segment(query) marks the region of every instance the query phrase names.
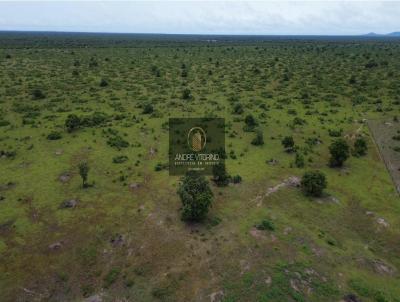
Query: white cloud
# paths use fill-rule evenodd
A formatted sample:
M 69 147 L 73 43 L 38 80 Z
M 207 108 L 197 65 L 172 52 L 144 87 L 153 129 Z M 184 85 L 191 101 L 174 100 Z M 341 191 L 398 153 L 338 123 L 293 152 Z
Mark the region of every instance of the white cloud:
M 66 2 L 60 1 L 46 2 L 32 1 L 24 2 L 20 1 L 6 2 L 0 2 L 0 30 L 48 30 L 73 31 L 128 32 L 185 33 L 234 34 L 360 34 L 372 31 L 383 33 L 400 30 L 400 24 L 398 20 L 400 13 L 400 2 L 378 1 L 368 2 L 356 1 L 352 2 L 340 1 L 308 1 L 302 2 L 292 1 L 282 2 L 266 1 L 262 2 L 248 1 L 179 1 L 134 1 L 118 2 L 72 1 Z

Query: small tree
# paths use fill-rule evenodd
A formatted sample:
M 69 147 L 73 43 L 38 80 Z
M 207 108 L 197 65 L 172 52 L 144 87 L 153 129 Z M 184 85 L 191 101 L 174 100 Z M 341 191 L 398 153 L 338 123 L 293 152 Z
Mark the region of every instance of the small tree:
M 347 143 L 344 139 L 340 138 L 332 142 L 329 148 L 329 149 L 331 156 L 329 163 L 331 167 L 341 167 L 345 161 L 346 161 L 349 156 L 349 147 Z
M 256 120 L 253 116 L 253 115 L 250 114 L 245 117 L 245 121 L 244 119 L 246 126 L 245 124 L 245 129 L 243 130 L 249 131 L 253 131 L 253 130 L 258 124 Z
M 229 176 L 227 173 L 226 168 L 224 163 L 221 162 L 216 165 L 214 165 L 212 170 L 213 174 L 213 180 L 217 185 L 218 186 L 227 186 L 229 182 Z
M 283 146 L 284 147 L 286 152 L 290 152 L 294 151 L 295 144 L 294 140 L 292 136 L 285 136 L 281 142 Z
M 79 170 L 79 173 L 82 179 L 82 187 L 85 188 L 89 185 L 87 183 L 89 168 L 88 163 L 85 161 L 81 161 L 78 166 Z
M 191 99 L 192 97 L 191 90 L 187 88 L 183 90 L 182 93 L 182 99 L 187 100 Z
M 100 84 L 99 83 L 100 87 L 104 87 L 108 86 L 108 84 L 107 80 L 103 79 L 101 79 Z
M 324 189 L 326 188 L 327 184 L 326 178 L 324 174 L 322 172 L 318 171 L 309 171 L 304 174 L 301 181 L 301 186 L 305 194 L 311 196 L 317 197 L 321 196 Z
M 80 118 L 77 115 L 73 114 L 69 114 L 65 122 L 65 126 L 66 126 L 68 132 L 72 132 L 80 127 L 81 122 Z
M 189 221 L 201 221 L 205 218 L 212 203 L 213 195 L 208 182 L 205 177 L 195 172 L 189 172 L 182 180 L 177 192 L 180 197 L 183 206 L 182 211 L 182 220 Z
M 148 103 L 148 104 L 145 105 L 143 109 L 143 112 L 141 113 L 145 114 L 149 114 L 153 112 L 154 110 L 153 106 L 152 105 Z
M 261 130 L 257 130 L 256 137 L 252 140 L 251 144 L 256 145 L 256 146 L 263 145 L 264 143 L 263 132 Z
M 364 138 L 360 137 L 358 138 L 357 138 L 354 144 L 353 155 L 357 157 L 363 156 L 367 154 L 367 149 L 368 149 L 366 140 Z
M 233 108 L 233 114 L 242 114 L 244 112 L 243 105 L 240 103 L 236 103 Z
M 42 90 L 38 89 L 34 89 L 32 92 L 32 98 L 35 100 L 44 99 L 46 97 L 44 93 L 43 94 Z
M 295 163 L 296 167 L 301 168 L 303 168 L 305 166 L 305 162 L 303 154 L 299 152 L 296 152 L 295 159 Z
M 60 134 L 58 131 L 53 131 L 49 133 L 47 137 L 48 140 L 58 140 L 62 138 L 61 132 Z

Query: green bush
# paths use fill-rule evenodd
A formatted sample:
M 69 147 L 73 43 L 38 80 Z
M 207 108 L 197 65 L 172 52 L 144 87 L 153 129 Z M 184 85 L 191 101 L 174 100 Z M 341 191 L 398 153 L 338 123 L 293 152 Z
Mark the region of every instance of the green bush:
M 256 137 L 251 141 L 251 144 L 258 146 L 259 146 L 264 144 L 264 140 L 262 131 L 260 130 L 259 129 L 256 133 Z
M 130 146 L 129 142 L 125 141 L 122 137 L 118 135 L 113 135 L 115 136 L 111 136 L 107 141 L 107 144 L 112 147 L 116 148 L 119 150 L 123 148 L 126 148 Z
M 360 137 L 359 139 L 358 137 L 354 143 L 353 155 L 357 157 L 363 156 L 367 154 L 368 146 L 367 148 L 367 143 L 365 139 L 365 138 Z
M 35 100 L 44 99 L 46 97 L 44 93 L 39 89 L 34 89 L 32 92 L 32 98 Z
M 247 131 L 253 131 L 254 129 L 258 124 L 258 123 L 254 117 L 251 114 L 246 116 L 244 122 L 245 120 L 245 125 L 244 130 Z
M 329 136 L 334 137 L 340 137 L 342 134 L 343 130 L 341 129 L 330 129 L 328 130 Z
M 16 155 L 17 154 L 15 150 L 10 151 L 0 150 L 0 158 L 3 157 L 11 159 L 14 159 Z
M 186 221 L 201 221 L 205 218 L 212 203 L 213 195 L 208 182 L 205 177 L 194 172 L 189 172 L 182 180 L 177 193 L 180 197 L 183 206 L 182 209 L 182 219 Z
M 104 79 L 101 79 L 100 84 L 99 83 L 100 87 L 104 87 L 108 86 L 108 82 Z
M 301 182 L 301 186 L 306 195 L 317 197 L 321 196 L 323 191 L 327 186 L 327 183 L 325 175 L 322 172 L 318 171 L 307 171 L 303 176 Z
M 108 115 L 102 112 L 94 112 L 93 114 L 88 116 L 82 117 L 80 119 L 80 126 L 83 127 L 94 127 L 104 125 L 109 119 Z
M 5 120 L 0 120 L 0 127 L 2 127 L 10 125 L 10 122 L 9 122 Z
M 299 125 L 300 126 L 306 124 L 306 120 L 303 119 L 298 117 L 295 117 L 292 122 L 292 125 L 295 126 Z
M 89 168 L 88 163 L 85 161 L 83 161 L 79 163 L 78 167 L 80 176 L 81 176 L 82 180 L 82 187 L 84 188 L 88 187 L 88 183 L 87 183 Z
M 80 118 L 77 115 L 73 114 L 69 114 L 65 122 L 65 126 L 68 132 L 72 132 L 80 127 L 81 123 L 81 122 Z
M 299 153 L 301 152 L 296 152 L 295 159 L 295 164 L 297 168 L 303 168 L 305 166 L 305 162 L 303 154 Z
M 150 104 L 146 104 L 143 109 L 142 113 L 145 114 L 151 114 L 154 110 L 153 106 Z
M 52 132 L 49 134 L 48 133 L 47 139 L 50 140 L 58 140 L 62 138 L 62 136 L 60 132 L 54 131 Z
M 124 155 L 119 155 L 121 156 L 117 156 L 113 157 L 113 163 L 123 163 L 127 161 L 128 159 L 128 157 Z
M 229 183 L 229 176 L 227 173 L 226 168 L 224 163 L 221 162 L 216 165 L 214 165 L 212 170 L 213 174 L 213 180 L 217 186 L 227 186 Z
M 187 88 L 183 90 L 182 93 L 182 99 L 187 100 L 191 99 L 192 97 L 191 90 Z
M 291 136 L 287 136 L 283 138 L 281 142 L 283 146 L 284 147 L 286 152 L 290 152 L 294 151 L 295 147 L 295 143 L 293 137 Z
M 329 163 L 331 167 L 341 167 L 345 161 L 346 161 L 349 156 L 349 147 L 347 143 L 344 139 L 340 138 L 332 142 L 332 143 L 329 148 L 329 149 L 331 156 Z
M 233 108 L 233 114 L 242 114 L 244 111 L 243 107 L 241 103 L 236 103 Z
M 155 167 L 155 171 L 161 171 L 167 169 L 168 169 L 169 165 L 168 164 L 158 163 L 157 163 Z
M 260 224 L 256 225 L 255 227 L 259 230 L 268 230 L 273 231 L 275 230 L 275 226 L 274 225 L 272 221 L 271 223 L 271 221 L 267 219 L 263 219 Z

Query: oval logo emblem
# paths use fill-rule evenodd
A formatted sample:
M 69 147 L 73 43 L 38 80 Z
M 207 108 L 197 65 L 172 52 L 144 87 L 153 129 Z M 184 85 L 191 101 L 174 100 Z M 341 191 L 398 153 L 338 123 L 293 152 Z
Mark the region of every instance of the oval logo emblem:
M 200 127 L 194 127 L 189 130 L 187 140 L 188 145 L 190 149 L 196 152 L 198 152 L 205 148 L 206 142 L 206 134 L 204 130 Z

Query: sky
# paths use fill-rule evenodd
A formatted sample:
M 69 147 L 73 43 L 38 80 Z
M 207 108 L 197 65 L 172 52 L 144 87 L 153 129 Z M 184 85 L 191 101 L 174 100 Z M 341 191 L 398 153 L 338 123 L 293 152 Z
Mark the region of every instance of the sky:
M 244 34 L 285 35 L 289 34 L 298 35 L 308 34 L 315 35 L 354 35 L 372 32 L 385 33 L 400 31 L 400 1 L 302 1 L 152 1 L 57 1 L 6 1 L 0 0 L 0 30 L 61 31 L 141 33 L 215 34 Z

